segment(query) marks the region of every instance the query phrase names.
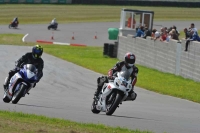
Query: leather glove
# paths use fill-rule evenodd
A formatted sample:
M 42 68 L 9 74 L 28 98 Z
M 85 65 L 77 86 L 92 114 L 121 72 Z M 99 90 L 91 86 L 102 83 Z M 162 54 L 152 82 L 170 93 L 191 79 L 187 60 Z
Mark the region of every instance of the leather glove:
M 109 81 L 110 80 L 114 80 L 115 78 L 115 76 L 108 76 Z

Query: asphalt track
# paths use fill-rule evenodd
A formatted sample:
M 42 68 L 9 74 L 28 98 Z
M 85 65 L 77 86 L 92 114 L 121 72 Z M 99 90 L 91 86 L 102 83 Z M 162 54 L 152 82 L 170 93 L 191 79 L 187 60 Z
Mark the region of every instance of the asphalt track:
M 8 25 L 0 25 L 0 34 L 3 33 L 17 33 L 24 34 L 24 35 L 28 34 L 28 35 L 25 39 L 25 41 L 30 42 L 36 42 L 37 40 L 41 40 L 59 42 L 66 43 L 83 44 L 89 46 L 103 46 L 104 43 L 114 43 L 115 40 L 109 40 L 108 37 L 108 28 L 119 28 L 119 22 L 96 22 L 94 23 L 80 23 L 60 24 L 58 26 L 58 30 L 54 31 L 55 30 L 47 30 L 47 28 L 48 24 L 43 24 L 21 25 L 20 24 L 18 29 L 8 29 Z M 155 28 L 160 31 L 161 26 L 171 27 L 171 26 L 175 25 L 179 31 L 182 31 L 185 27 L 187 28 L 191 25 L 191 21 L 166 21 L 162 22 L 156 21 L 158 22 L 154 22 L 154 24 L 153 28 Z M 199 21 L 192 21 L 198 29 L 200 28 L 200 24 Z M 97 39 L 95 39 L 95 34 L 97 37 Z M 74 35 L 74 41 L 72 38 Z M 52 41 L 52 37 L 53 35 L 53 39 Z
M 21 99 L 17 105 L 7 104 L 0 100 L 0 109 L 5 110 L 37 114 L 52 117 L 67 119 L 80 122 L 93 123 L 103 123 L 103 124 L 116 127 L 116 126 L 125 127 L 132 129 L 149 130 L 157 133 L 161 133 L 165 132 L 170 133 L 200 133 L 200 104 L 181 99 L 152 92 L 141 88 L 135 87 L 138 97 L 136 101 L 132 102 L 131 101 L 125 102 L 120 106 L 112 116 L 106 116 L 105 113 L 93 114 L 90 110 L 93 95 L 96 88 L 96 78 L 102 74 L 94 72 L 71 63 L 44 53 L 43 58 L 45 62 L 44 76 L 34 89 L 30 90 L 30 95 L 26 95 L 26 97 Z M 14 61 L 20 57 L 26 51 L 31 51 L 31 47 L 17 46 L 10 46 L 0 45 L 0 77 L 2 84 L 8 71 L 14 67 Z M 6 26 L 0 26 L 1 32 L 5 33 L 13 32 L 26 34 L 29 31 L 22 28 L 26 27 L 30 29 L 31 25 L 22 25 L 19 30 L 8 29 L 4 28 Z M 33 27 L 29 34 L 33 32 L 40 37 L 48 37 L 41 34 L 44 32 L 38 32 L 38 29 L 42 29 L 40 24 L 36 30 L 37 26 Z M 0 89 L 0 95 L 3 96 L 3 89 Z M 61 31 L 55 31 L 60 33 Z M 83 37 L 87 35 L 86 33 Z M 97 41 L 91 39 L 92 41 Z

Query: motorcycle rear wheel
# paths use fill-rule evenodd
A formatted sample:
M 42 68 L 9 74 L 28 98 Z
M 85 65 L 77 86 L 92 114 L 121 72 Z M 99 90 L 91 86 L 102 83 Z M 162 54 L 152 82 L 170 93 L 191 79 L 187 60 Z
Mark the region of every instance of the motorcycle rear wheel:
M 120 91 L 113 91 L 112 93 L 113 93 L 114 97 L 112 98 L 110 102 L 111 102 L 110 106 L 107 105 L 106 110 L 106 115 L 112 115 L 115 111 L 122 99 L 122 95 Z M 112 94 L 111 95 L 109 96 L 112 96 Z

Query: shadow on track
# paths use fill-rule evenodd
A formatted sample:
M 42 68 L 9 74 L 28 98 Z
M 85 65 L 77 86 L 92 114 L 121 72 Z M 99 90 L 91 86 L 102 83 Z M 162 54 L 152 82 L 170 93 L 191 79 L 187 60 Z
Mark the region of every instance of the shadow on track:
M 33 107 L 37 107 L 41 108 L 39 107 L 43 108 L 47 108 L 60 109 L 65 109 L 63 108 L 58 108 L 54 107 L 42 106 L 36 105 L 24 104 L 19 104 L 19 103 L 16 105 L 29 106 Z
M 155 121 L 159 121 L 161 120 L 150 119 L 138 117 L 124 116 L 116 115 L 112 115 L 109 117 L 119 117 L 124 118 L 135 119 L 148 120 Z M 102 115 L 107 115 L 105 114 L 99 114 Z

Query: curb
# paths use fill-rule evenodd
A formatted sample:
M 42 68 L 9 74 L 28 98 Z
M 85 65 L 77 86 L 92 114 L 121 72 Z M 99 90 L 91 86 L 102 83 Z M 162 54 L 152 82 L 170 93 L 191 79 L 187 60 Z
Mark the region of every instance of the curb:
M 76 44 L 66 43 L 58 42 L 54 42 L 42 40 L 37 40 L 36 42 L 40 43 L 51 44 L 65 45 L 74 46 L 87 46 L 84 44 Z

